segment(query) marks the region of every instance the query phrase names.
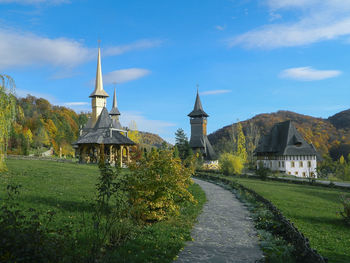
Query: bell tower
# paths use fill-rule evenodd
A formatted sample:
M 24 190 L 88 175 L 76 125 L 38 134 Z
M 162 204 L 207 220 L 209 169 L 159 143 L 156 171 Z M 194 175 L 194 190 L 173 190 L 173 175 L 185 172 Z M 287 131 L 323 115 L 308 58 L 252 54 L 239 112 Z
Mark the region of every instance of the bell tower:
M 98 51 L 97 68 L 96 74 L 95 89 L 91 95 L 89 96 L 92 100 L 92 118 L 91 116 L 92 122 L 92 127 L 94 126 L 103 108 L 106 107 L 106 98 L 110 96 L 107 94 L 103 88 L 102 74 L 101 65 L 100 51 L 100 47 L 98 47 Z
M 190 117 L 191 131 L 191 136 L 189 146 L 195 151 L 199 151 L 202 155 L 204 159 L 209 160 L 216 160 L 216 155 L 207 137 L 207 118 L 209 116 L 203 109 L 201 101 L 199 96 L 198 87 L 197 90 L 197 94 L 195 103 L 194 108 L 188 115 Z

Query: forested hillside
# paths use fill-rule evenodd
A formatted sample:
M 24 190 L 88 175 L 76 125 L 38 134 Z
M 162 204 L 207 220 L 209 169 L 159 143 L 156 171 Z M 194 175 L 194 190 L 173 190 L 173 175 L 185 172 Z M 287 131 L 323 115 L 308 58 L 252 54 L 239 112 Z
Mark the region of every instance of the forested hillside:
M 71 145 L 78 138 L 79 129 L 80 125 L 84 125 L 87 121 L 89 115 L 85 113 L 78 114 L 74 111 L 66 107 L 50 105 L 50 102 L 42 98 L 39 98 L 29 95 L 25 98 L 18 98 L 16 108 L 16 119 L 13 124 L 7 152 L 11 154 L 21 154 L 25 155 L 32 154 L 39 154 L 52 148 L 55 154 L 61 154 L 65 156 L 71 156 L 75 153 Z M 148 147 L 160 147 L 164 140 L 155 134 L 139 132 L 140 139 L 138 140 L 144 145 Z
M 341 151 L 345 157 L 349 151 L 350 153 L 350 109 L 336 114 L 327 119 L 317 118 L 292 112 L 288 111 L 279 111 L 274 113 L 264 114 L 260 114 L 248 120 L 241 122 L 245 134 L 250 142 L 256 143 L 261 136 L 269 132 L 273 125 L 276 123 L 288 120 L 292 120 L 299 131 L 309 143 L 313 143 L 314 145 L 321 154 L 331 153 L 332 157 L 335 158 L 339 157 Z M 210 141 L 218 152 L 223 152 L 224 150 L 232 145 L 232 140 L 234 137 L 235 123 L 224 127 L 216 131 L 208 136 Z

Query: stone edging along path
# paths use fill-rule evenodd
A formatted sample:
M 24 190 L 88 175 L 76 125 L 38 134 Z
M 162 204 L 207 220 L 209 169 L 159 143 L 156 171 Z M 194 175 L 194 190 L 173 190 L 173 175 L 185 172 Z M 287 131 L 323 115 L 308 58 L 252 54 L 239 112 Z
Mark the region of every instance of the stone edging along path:
M 176 262 L 212 262 L 219 263 L 227 262 L 246 263 L 258 261 L 263 258 L 263 254 L 259 247 L 257 235 L 254 226 L 247 209 L 230 191 L 226 190 L 221 187 L 211 183 L 196 179 L 194 179 L 195 183 L 199 184 L 205 192 L 208 201 L 204 206 L 202 212 L 198 218 L 198 223 L 196 223 L 192 232 L 193 241 L 187 242 L 185 247 L 179 254 Z

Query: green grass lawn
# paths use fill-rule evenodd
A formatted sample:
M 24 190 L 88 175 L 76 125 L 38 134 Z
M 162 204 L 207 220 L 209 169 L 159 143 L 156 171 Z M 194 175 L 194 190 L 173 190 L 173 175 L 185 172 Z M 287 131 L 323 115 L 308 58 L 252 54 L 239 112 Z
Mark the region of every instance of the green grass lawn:
M 96 183 L 99 170 L 96 165 L 83 165 L 71 163 L 60 163 L 52 161 L 20 160 L 14 160 L 8 159 L 6 163 L 8 167 L 9 173 L 0 177 L 0 182 L 1 186 L 0 193 L 0 197 L 4 197 L 6 184 L 21 184 L 19 200 L 20 205 L 26 208 L 30 207 L 44 212 L 52 209 L 58 213 L 56 217 L 57 223 L 65 221 L 80 221 L 82 217 L 83 213 L 90 214 L 91 210 L 89 204 L 94 197 Z
M 19 203 L 22 208 L 33 208 L 42 212 L 53 210 L 57 212 L 55 216 L 55 224 L 60 225 L 69 222 L 78 226 L 82 221 L 82 219 L 89 220 L 92 213 L 90 205 L 95 194 L 95 187 L 99 173 L 99 168 L 95 165 L 84 165 L 72 163 L 59 163 L 51 161 L 16 160 L 9 159 L 6 161 L 9 171 L 0 175 L 0 198 L 4 198 L 6 186 L 10 183 L 23 185 L 20 189 Z M 185 241 L 190 239 L 190 232 L 195 219 L 200 212 L 205 200 L 205 195 L 201 188 L 197 185 L 193 185 L 189 188 L 198 201 L 197 205 L 187 203 L 183 205 L 180 216 L 169 220 L 138 229 L 135 237 L 124 244 L 113 253 L 112 257 L 112 261 L 117 262 L 171 262 L 183 246 Z
M 329 258 L 329 262 L 350 262 L 350 226 L 345 224 L 341 217 L 335 213 L 342 208 L 339 200 L 339 196 L 345 193 L 350 195 L 350 193 L 341 190 L 321 187 L 291 184 L 271 181 L 263 181 L 255 179 L 251 179 L 237 178 L 237 182 L 255 191 L 271 201 L 274 205 L 280 209 L 287 218 L 294 222 L 298 229 L 309 238 L 312 248 L 316 249 L 322 255 Z

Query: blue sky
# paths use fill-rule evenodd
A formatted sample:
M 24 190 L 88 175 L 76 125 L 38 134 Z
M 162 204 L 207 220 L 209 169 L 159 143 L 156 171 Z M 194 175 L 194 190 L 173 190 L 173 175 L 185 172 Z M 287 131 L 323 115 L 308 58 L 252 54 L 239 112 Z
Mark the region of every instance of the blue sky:
M 48 99 L 53 104 L 67 106 L 79 112 L 90 110 L 90 100 L 88 96 L 92 92 L 96 69 L 97 41 L 101 40 L 102 69 L 104 76 L 104 88 L 110 96 L 106 107 L 111 108 L 111 99 L 116 81 L 118 105 L 122 115 L 122 124 L 127 125 L 134 119 L 139 129 L 157 133 L 170 142 L 174 142 L 174 132 L 181 127 L 190 135 L 190 126 L 187 114 L 192 110 L 198 83 L 204 110 L 209 114 L 208 129 L 209 133 L 238 120 L 245 120 L 257 114 L 273 112 L 279 110 L 289 110 L 317 117 L 327 117 L 337 112 L 350 108 L 350 1 L 336 0 L 179 0 L 120 1 L 64 0 L 0 0 L 0 73 L 10 75 L 15 79 L 18 96 L 24 96 L 28 93 Z

